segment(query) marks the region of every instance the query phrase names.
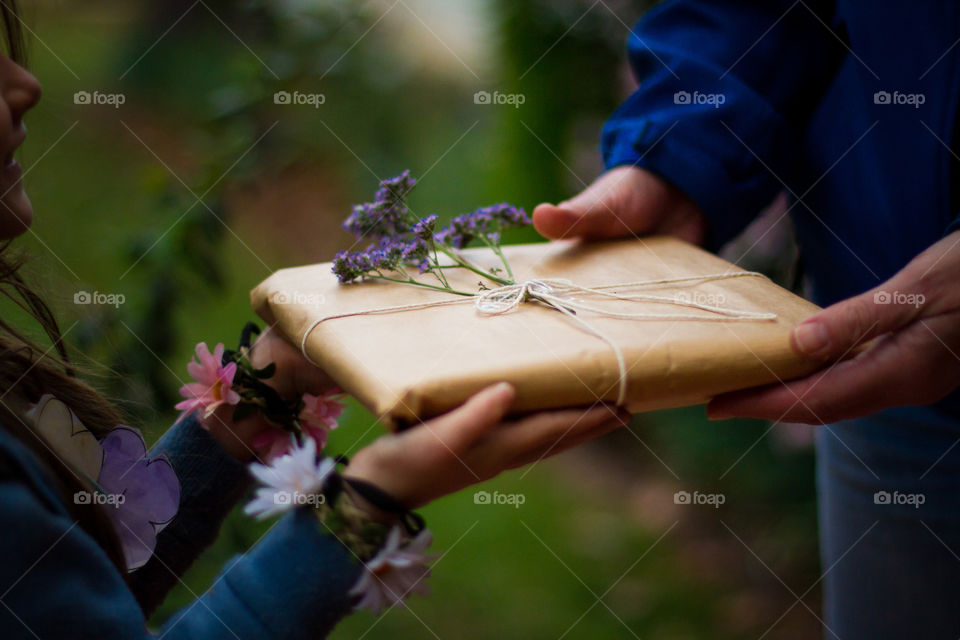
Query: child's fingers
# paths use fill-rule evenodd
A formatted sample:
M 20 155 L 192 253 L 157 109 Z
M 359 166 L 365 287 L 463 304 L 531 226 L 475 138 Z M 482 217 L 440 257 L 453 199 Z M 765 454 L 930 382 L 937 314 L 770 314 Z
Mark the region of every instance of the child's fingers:
M 606 405 L 586 410 L 576 409 L 541 413 L 503 427 L 494 434 L 490 434 L 491 439 L 490 446 L 496 450 L 496 454 L 500 459 L 507 460 L 526 459 L 531 453 L 538 452 L 560 445 L 563 440 L 576 441 L 581 438 L 588 439 L 611 420 L 624 424 L 629 420 L 629 415 L 625 412 Z
M 593 439 L 604 435 L 616 429 L 623 427 L 626 423 L 619 417 L 606 420 L 587 431 L 581 432 L 575 435 L 569 434 L 549 444 L 525 452 L 521 455 L 512 459 L 507 467 L 509 469 L 517 468 L 558 454 L 570 449 L 575 448 Z
M 508 383 L 502 382 L 488 387 L 473 395 L 465 404 L 437 419 L 434 428 L 452 449 L 464 448 L 502 421 L 515 397 L 515 389 Z

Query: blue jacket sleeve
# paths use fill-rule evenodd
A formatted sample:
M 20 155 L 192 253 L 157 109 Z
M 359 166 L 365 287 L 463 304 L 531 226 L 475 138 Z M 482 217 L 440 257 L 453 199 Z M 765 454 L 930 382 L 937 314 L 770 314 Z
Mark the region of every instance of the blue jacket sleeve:
M 712 245 L 720 245 L 738 234 L 783 186 L 774 174 L 785 176 L 802 143 L 797 132 L 802 131 L 846 51 L 830 30 L 834 2 L 818 0 L 796 3 L 789 0 L 679 0 L 664 2 L 648 12 L 632 31 L 628 41 L 630 62 L 640 86 L 611 117 L 604 127 L 601 146 L 606 168 L 630 164 L 651 170 L 680 188 L 698 204 L 710 223 Z
M 960 215 L 957 216 L 949 226 L 946 231 L 944 235 L 947 235 L 956 231 L 960 231 Z
M 149 453 L 152 458 L 164 454 L 173 466 L 181 486 L 180 506 L 176 517 L 158 536 L 154 557 L 145 565 L 130 575 L 128 583 L 147 616 L 151 614 L 203 550 L 215 541 L 224 519 L 240 499 L 250 485 L 250 478 L 245 465 L 228 455 L 211 435 L 201 427 L 199 422 L 194 416 L 186 416 L 170 428 Z
M 155 638 L 147 629 L 143 613 L 124 580 L 95 541 L 69 519 L 65 510 L 55 508 L 29 485 L 15 481 L 0 482 L 0 525 L 4 533 L 0 541 L 0 605 L 0 626 L 6 639 L 123 638 L 127 640 Z M 352 562 L 348 551 L 320 530 L 320 525 L 311 512 L 301 510 L 285 515 L 251 552 L 231 560 L 205 595 L 171 618 L 157 634 L 165 639 L 248 640 L 323 638 L 350 607 L 349 589 L 358 577 L 359 565 Z

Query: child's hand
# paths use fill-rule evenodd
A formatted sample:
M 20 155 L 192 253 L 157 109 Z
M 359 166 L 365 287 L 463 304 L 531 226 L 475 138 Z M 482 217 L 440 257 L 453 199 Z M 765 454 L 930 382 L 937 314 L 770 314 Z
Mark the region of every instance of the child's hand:
M 550 239 L 577 237 L 600 239 L 637 235 L 664 234 L 673 235 L 695 244 L 702 244 L 706 231 L 706 221 L 696 204 L 681 191 L 650 172 L 636 167 L 622 166 L 610 170 L 598 177 L 596 181 L 575 197 L 557 205 L 541 204 L 533 211 L 533 223 L 538 232 Z
M 510 384 L 502 383 L 487 388 L 476 394 L 460 408 L 404 432 L 383 436 L 356 454 L 343 475 L 375 484 L 408 508 L 417 508 L 435 499 L 491 478 L 502 472 L 560 452 L 624 425 L 630 417 L 625 411 L 602 405 L 588 410 L 572 409 L 538 413 L 515 421 L 504 422 L 503 418 L 513 401 L 515 393 Z
M 308 361 L 299 350 L 268 327 L 258 337 L 251 348 L 250 359 L 254 367 L 262 368 L 274 362 L 276 366 L 276 373 L 264 382 L 276 390 L 282 398 L 289 399 L 305 393 L 320 395 L 335 387 L 334 383 L 325 372 Z M 237 422 L 233 422 L 232 417 L 234 409 L 233 405 L 223 405 L 204 421 L 205 426 L 227 452 L 241 460 L 250 460 L 255 455 L 251 442 L 264 429 L 272 428 L 259 412 Z

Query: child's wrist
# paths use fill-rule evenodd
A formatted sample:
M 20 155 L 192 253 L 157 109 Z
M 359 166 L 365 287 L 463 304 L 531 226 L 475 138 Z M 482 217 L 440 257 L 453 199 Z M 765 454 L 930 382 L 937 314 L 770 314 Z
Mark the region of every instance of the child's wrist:
M 370 521 L 386 525 L 392 525 L 400 522 L 400 515 L 394 512 L 388 511 L 378 506 L 365 498 L 350 487 L 350 480 L 357 480 L 364 481 L 364 478 L 358 478 L 347 472 L 343 477 L 345 481 L 345 487 L 343 493 L 357 509 L 364 513 Z

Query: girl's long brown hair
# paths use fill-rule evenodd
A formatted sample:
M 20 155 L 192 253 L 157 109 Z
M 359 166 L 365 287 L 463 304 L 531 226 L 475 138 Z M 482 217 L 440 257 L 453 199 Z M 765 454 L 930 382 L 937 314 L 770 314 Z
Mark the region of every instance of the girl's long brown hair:
M 102 437 L 122 420 L 120 414 L 105 398 L 77 377 L 69 359 L 59 326 L 49 308 L 20 275 L 21 259 L 13 257 L 9 241 L 0 244 L 0 294 L 26 312 L 42 329 L 51 343 L 50 348 L 42 348 L 0 317 L 0 425 L 26 445 L 49 469 L 54 484 L 73 519 L 98 542 L 125 577 L 126 571 L 121 547 L 111 520 L 102 507 L 92 504 L 76 504 L 74 494 L 92 489 L 78 473 L 59 458 L 33 429 L 32 424 L 22 413 L 24 405 L 37 402 L 43 394 L 50 393 L 70 407 L 85 426 L 97 437 Z M 10 58 L 19 63 L 24 64 L 24 43 L 20 21 L 15 0 L 0 0 L 0 17 Z

